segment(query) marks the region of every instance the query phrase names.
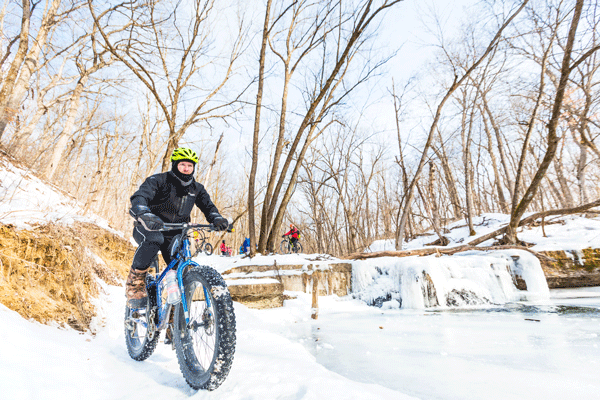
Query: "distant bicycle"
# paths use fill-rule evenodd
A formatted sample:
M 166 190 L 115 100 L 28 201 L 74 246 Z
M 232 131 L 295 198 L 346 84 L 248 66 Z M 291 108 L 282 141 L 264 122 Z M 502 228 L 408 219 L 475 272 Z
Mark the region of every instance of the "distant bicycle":
M 192 237 L 195 243 L 195 251 L 192 257 L 197 256 L 200 252 L 204 252 L 207 255 L 213 255 L 213 247 L 207 240 L 206 234 L 204 230 L 194 230 L 192 233 Z
M 292 237 L 288 235 L 281 241 L 280 246 L 280 250 L 281 254 L 289 254 L 293 253 L 297 254 L 302 252 L 302 246 L 300 242 L 298 241 L 295 243 L 292 242 Z

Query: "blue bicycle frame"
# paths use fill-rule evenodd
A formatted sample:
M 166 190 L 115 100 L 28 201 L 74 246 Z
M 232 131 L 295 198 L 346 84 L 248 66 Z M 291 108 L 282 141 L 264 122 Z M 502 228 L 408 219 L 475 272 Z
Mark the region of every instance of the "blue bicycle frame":
M 166 324 L 166 316 L 168 316 L 172 305 L 167 303 L 162 304 L 162 290 L 160 284 L 165 277 L 167 272 L 172 269 L 176 268 L 176 275 L 181 297 L 181 302 L 183 307 L 186 324 L 189 325 L 189 312 L 183 282 L 183 271 L 189 266 L 200 266 L 196 262 L 191 260 L 190 242 L 188 236 L 182 237 L 182 247 L 175 255 L 167 267 L 154 282 L 151 283 L 149 287 L 156 286 L 157 302 L 159 307 L 158 330 L 163 329 Z M 203 286 L 204 293 L 207 304 L 207 310 L 211 308 L 210 298 L 209 294 L 205 286 Z

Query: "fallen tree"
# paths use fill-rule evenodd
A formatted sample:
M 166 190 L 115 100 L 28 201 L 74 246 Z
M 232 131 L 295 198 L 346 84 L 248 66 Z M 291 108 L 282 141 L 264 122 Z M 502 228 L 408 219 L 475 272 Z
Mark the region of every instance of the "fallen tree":
M 391 251 L 383 251 L 367 253 L 353 253 L 339 258 L 345 259 L 354 259 L 361 260 L 380 257 L 396 257 L 423 256 L 436 254 L 439 255 L 452 255 L 460 252 L 471 251 L 487 251 L 496 250 L 515 249 L 527 251 L 541 259 L 545 259 L 549 261 L 555 261 L 554 259 L 523 246 L 515 245 L 503 245 L 478 247 L 468 244 L 450 248 L 427 248 L 411 250 Z

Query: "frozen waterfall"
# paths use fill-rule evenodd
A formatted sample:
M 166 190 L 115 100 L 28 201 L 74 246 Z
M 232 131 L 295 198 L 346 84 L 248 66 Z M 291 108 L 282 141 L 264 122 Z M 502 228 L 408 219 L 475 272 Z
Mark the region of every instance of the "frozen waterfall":
M 531 253 L 521 250 L 501 250 L 486 252 L 474 251 L 448 256 L 440 256 L 384 257 L 353 262 L 352 290 L 353 296 L 375 306 L 389 308 L 408 308 L 421 309 L 429 307 L 451 307 L 497 305 L 518 301 L 549 301 L 549 291 L 544 274 L 537 258 Z

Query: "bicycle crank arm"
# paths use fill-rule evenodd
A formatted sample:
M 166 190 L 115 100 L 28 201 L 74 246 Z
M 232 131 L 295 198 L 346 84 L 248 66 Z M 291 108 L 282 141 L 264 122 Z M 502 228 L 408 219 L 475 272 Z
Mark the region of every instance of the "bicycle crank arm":
M 148 326 L 145 320 L 138 318 L 129 317 L 125 322 L 126 325 L 129 330 L 133 330 L 135 329 L 135 325 L 138 324 L 142 326 L 147 330 Z

